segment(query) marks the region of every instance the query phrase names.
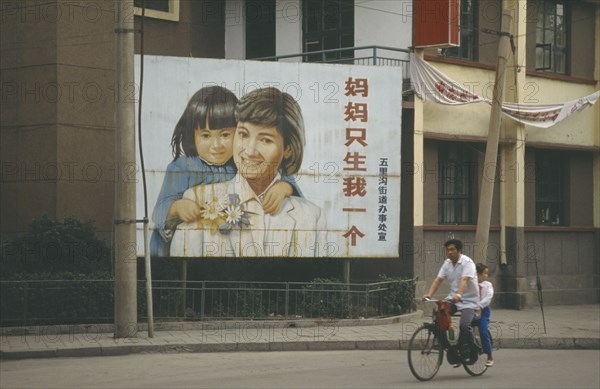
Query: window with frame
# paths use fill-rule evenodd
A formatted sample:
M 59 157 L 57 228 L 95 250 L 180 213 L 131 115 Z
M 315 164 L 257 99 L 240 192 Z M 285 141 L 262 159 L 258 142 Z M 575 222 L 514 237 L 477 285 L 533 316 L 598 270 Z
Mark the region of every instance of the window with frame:
M 303 52 L 310 52 L 341 48 L 354 46 L 354 0 L 303 0 Z M 354 57 L 354 50 L 345 50 L 328 53 L 309 55 L 304 57 L 304 62 L 315 62 L 336 61 Z
M 244 5 L 245 9 L 244 15 L 245 19 L 246 45 L 246 59 L 275 56 L 276 54 L 276 22 L 275 18 L 276 8 L 276 0 L 246 0 Z
M 536 43 L 536 70 L 565 74 L 567 73 L 567 55 L 568 48 L 567 44 L 568 32 L 568 9 L 566 1 L 544 0 L 539 0 L 537 6 Z
M 444 48 L 442 54 L 447 57 L 474 61 L 478 61 L 478 24 L 479 0 L 462 0 L 460 3 L 460 47 Z
M 438 224 L 474 224 L 474 192 L 477 163 L 475 153 L 461 144 L 449 143 L 443 143 L 439 145 L 438 154 Z
M 536 222 L 537 225 L 566 225 L 565 214 L 565 198 L 564 193 L 566 185 L 566 174 L 568 166 L 568 160 L 563 154 L 557 151 L 543 150 L 536 150 L 535 173 Z
M 145 17 L 174 21 L 179 21 L 179 12 L 180 0 L 134 0 L 134 13 L 137 17 L 142 15 L 142 7 L 145 6 Z

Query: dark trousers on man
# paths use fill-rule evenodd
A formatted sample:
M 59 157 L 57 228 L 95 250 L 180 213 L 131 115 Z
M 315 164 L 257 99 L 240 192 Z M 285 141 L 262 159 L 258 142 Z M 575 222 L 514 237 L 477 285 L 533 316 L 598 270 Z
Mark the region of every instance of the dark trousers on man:
M 472 322 L 474 318 L 475 314 L 475 310 L 471 308 L 465 308 L 460 311 L 461 312 L 460 323 L 460 329 L 459 344 L 472 343 L 473 341 L 473 335 Z

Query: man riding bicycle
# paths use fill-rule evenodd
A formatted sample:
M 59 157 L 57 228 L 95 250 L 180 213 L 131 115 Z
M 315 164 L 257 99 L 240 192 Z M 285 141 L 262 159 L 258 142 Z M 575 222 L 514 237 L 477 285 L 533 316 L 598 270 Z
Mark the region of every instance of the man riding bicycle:
M 476 267 L 472 259 L 461 253 L 462 249 L 462 242 L 457 239 L 450 239 L 444 244 L 447 251 L 447 257 L 440 269 L 428 292 L 422 299 L 428 299 L 434 295 L 441 283 L 445 280 L 450 281 L 450 294 L 445 298 L 453 303 L 458 311 L 461 311 L 460 325 L 459 348 L 466 344 L 470 345 L 473 341 L 473 335 L 472 322 L 474 318 L 475 311 L 479 306 L 480 296 L 479 298 Z

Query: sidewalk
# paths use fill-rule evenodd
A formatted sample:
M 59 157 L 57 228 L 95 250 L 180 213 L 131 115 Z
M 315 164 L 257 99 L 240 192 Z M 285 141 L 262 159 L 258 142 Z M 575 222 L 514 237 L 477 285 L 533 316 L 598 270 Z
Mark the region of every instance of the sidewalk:
M 148 338 L 145 324 L 141 324 L 137 338 L 114 339 L 109 325 L 73 326 L 48 326 L 2 329 L 0 333 L 0 359 L 127 355 L 135 353 L 170 353 L 193 352 L 336 350 L 367 349 L 371 350 L 406 349 L 410 337 L 416 328 L 430 318 L 421 311 L 392 318 L 376 319 L 324 321 L 312 320 L 292 320 L 160 323 L 155 325 L 154 338 Z M 546 334 L 544 328 L 540 308 L 516 311 L 497 309 L 492 312 L 491 330 L 495 348 L 595 349 L 600 351 L 600 305 L 579 305 L 575 306 L 545 306 Z

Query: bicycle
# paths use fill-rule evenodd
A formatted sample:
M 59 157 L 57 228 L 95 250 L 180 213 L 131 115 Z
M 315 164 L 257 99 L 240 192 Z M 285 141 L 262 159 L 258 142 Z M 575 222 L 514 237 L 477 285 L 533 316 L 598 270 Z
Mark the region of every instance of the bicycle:
M 474 319 L 472 324 L 474 342 L 469 344 L 452 344 L 448 338 L 449 320 L 451 310 L 449 301 L 429 299 L 424 301 L 436 303 L 436 308 L 433 315 L 433 322 L 425 323 L 415 331 L 409 342 L 408 349 L 408 361 L 411 372 L 419 381 L 429 381 L 438 373 L 446 350 L 448 362 L 453 365 L 461 364 L 470 376 L 481 376 L 487 369 L 485 356 L 481 357 L 483 353 L 479 332 L 479 318 Z M 493 343 L 489 329 L 488 333 Z

